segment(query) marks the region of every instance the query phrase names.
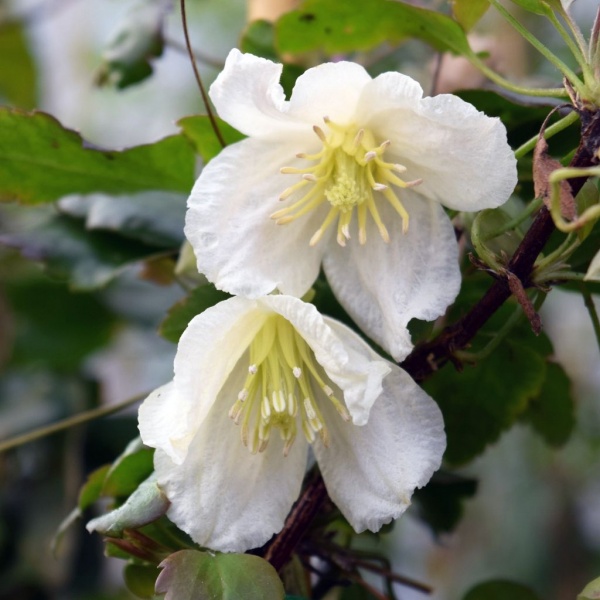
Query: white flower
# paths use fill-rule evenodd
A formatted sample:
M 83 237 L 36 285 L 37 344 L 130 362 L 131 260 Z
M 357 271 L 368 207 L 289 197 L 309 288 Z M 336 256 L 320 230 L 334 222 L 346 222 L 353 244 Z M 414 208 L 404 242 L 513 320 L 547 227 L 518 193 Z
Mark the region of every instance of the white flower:
M 424 485 L 439 466 L 445 446 L 442 416 L 435 402 L 400 368 L 378 357 L 356 334 L 337 321 L 321 316 L 315 307 L 291 296 L 273 295 L 254 300 L 234 296 L 193 318 L 180 341 L 174 365 L 174 381 L 154 391 L 141 405 L 138 425 L 145 444 L 156 448 L 155 467 L 159 484 L 171 502 L 167 515 L 200 545 L 223 551 L 243 551 L 263 544 L 281 528 L 300 490 L 307 462 L 310 441 L 330 496 L 357 531 L 374 530 L 405 512 L 414 489 Z
M 300 75 L 288 102 L 279 83 L 282 66 L 233 49 L 209 93 L 221 117 L 249 137 L 225 149 L 204 168 L 189 198 L 185 232 L 195 250 L 199 270 L 218 287 L 234 294 L 255 298 L 275 290 L 301 298 L 317 278 L 321 262 L 335 295 L 359 326 L 399 361 L 413 348 L 405 325 L 413 318 L 433 320 L 453 301 L 461 285 L 454 230 L 441 205 L 461 211 L 475 211 L 500 205 L 507 200 L 516 182 L 516 163 L 501 122 L 477 111 L 473 106 L 450 94 L 423 99 L 420 84 L 400 73 L 386 73 L 372 79 L 360 65 L 346 62 L 322 64 Z

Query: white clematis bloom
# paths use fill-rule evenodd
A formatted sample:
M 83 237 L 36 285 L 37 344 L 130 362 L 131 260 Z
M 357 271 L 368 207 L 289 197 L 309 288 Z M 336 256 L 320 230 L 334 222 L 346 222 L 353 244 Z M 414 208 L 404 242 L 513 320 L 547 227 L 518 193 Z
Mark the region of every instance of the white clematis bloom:
M 253 300 L 241 297 L 225 300 L 194 318 L 182 336 L 174 363 L 174 381 L 154 391 L 143 403 L 139 412 L 139 427 L 144 443 L 156 449 L 154 461 L 158 482 L 170 500 L 169 518 L 201 545 L 220 551 L 242 551 L 263 545 L 282 525 L 300 491 L 311 443 L 330 497 L 357 531 L 376 530 L 405 511 L 415 488 L 425 485 L 440 464 L 445 445 L 442 416 L 435 402 L 399 367 L 378 357 L 355 333 L 337 321 L 321 316 L 315 307 L 291 296 L 273 295 Z
M 330 63 L 311 68 L 299 77 L 288 102 L 279 83 L 282 66 L 233 49 L 209 93 L 220 116 L 249 138 L 226 148 L 204 168 L 189 197 L 185 231 L 195 251 L 199 270 L 218 287 L 234 294 L 255 298 L 277 290 L 300 298 L 316 280 L 321 263 L 336 297 L 361 328 L 399 361 L 413 348 L 405 325 L 413 318 L 433 320 L 453 301 L 461 285 L 455 234 L 442 205 L 464 212 L 496 207 L 506 201 L 517 182 L 516 165 L 502 122 L 477 111 L 473 106 L 450 94 L 424 98 L 420 85 L 409 77 L 392 71 L 372 79 L 362 66 L 348 62 Z

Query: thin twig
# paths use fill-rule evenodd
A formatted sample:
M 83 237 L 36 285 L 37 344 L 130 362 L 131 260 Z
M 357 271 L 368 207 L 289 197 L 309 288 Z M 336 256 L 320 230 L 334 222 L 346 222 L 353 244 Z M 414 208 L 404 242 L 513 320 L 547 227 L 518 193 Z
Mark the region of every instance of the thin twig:
M 185 0 L 180 0 L 181 13 L 182 17 L 182 23 L 187 50 L 194 73 L 202 98 L 205 107 L 213 130 L 222 148 L 226 147 L 226 143 L 217 124 L 210 102 L 202 81 L 196 62 L 188 31 L 187 18 L 185 4 Z
M 55 423 L 9 439 L 0 443 L 0 453 L 19 446 L 78 425 L 118 412 L 138 402 L 148 394 L 144 394 L 135 396 L 115 405 L 99 407 L 62 420 Z

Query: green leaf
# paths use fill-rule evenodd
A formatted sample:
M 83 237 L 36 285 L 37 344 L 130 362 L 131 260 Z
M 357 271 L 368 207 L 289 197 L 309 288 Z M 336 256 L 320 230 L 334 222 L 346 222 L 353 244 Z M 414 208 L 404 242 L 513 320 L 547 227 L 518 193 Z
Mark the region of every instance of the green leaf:
M 148 566 L 133 564 L 127 564 L 124 569 L 124 577 L 125 583 L 129 591 L 140 598 L 151 600 L 154 596 L 155 583 L 160 571 L 154 566 Z
M 530 588 L 518 583 L 502 580 L 494 580 L 477 585 L 473 588 L 464 596 L 463 600 L 541 600 Z
M 167 315 L 159 327 L 159 334 L 168 340 L 177 343 L 181 335 L 193 318 L 208 308 L 230 297 L 230 295 L 222 291 L 218 290 L 211 284 L 207 284 L 194 289 L 188 296 L 178 302 L 170 308 Z
M 141 81 L 150 76 L 152 72 L 151 59 L 158 57 L 163 53 L 164 41 L 162 33 L 164 17 L 166 12 L 164 3 L 142 3 L 138 2 L 132 6 L 118 26 L 102 55 L 104 62 L 97 77 L 99 85 L 113 84 L 121 89 Z
M 45 263 L 50 275 L 62 279 L 68 280 L 71 288 L 77 290 L 90 290 L 104 286 L 128 265 L 152 256 L 156 250 L 138 242 L 126 239 L 112 233 L 97 231 L 87 231 L 80 220 L 43 211 L 34 213 L 38 217 L 36 225 L 19 232 L 0 234 L 0 243 L 19 250 L 25 258 Z
M 210 119 L 207 115 L 197 115 L 195 116 L 188 116 L 178 120 L 177 123 L 182 130 L 183 135 L 192 143 L 196 151 L 202 158 L 206 164 L 221 151 L 222 147 L 212 127 Z M 221 119 L 215 117 L 218 128 L 227 144 L 232 144 L 246 137 Z
M 575 426 L 575 406 L 571 391 L 571 382 L 560 365 L 549 362 L 547 366 L 547 373 L 540 394 L 531 400 L 526 411 L 522 415 L 523 420 L 531 425 L 543 438 L 547 444 L 558 447 L 563 445 L 569 438 Z
M 503 430 L 508 429 L 526 409 L 529 401 L 539 395 L 546 373 L 545 361 L 538 353 L 523 345 L 504 342 L 486 359 L 473 366 L 465 364 L 463 372 L 458 372 L 448 364 L 425 384 L 425 390 L 438 402 L 444 417 L 448 442 L 445 458 L 451 464 L 463 464 L 481 453 L 486 446 L 497 440 Z
M 114 462 L 107 473 L 103 484 L 102 491 L 102 496 L 121 497 L 128 496 L 134 492 L 142 482 L 150 476 L 153 470 L 153 451 L 143 446 L 142 440 L 138 437 L 130 442 L 124 452 Z
M 502 256 L 512 256 L 523 237 L 520 232 L 514 229 L 495 235 L 511 222 L 511 217 L 501 208 L 495 209 L 486 209 L 479 212 L 474 219 L 471 231 L 471 241 L 478 256 L 490 266 L 497 267 L 502 263 Z
M 86 196 L 69 196 L 60 200 L 60 210 L 71 215 L 85 218 L 86 229 L 95 229 L 113 231 L 121 235 L 153 246 L 164 247 L 179 247 L 184 240 L 183 228 L 185 216 L 187 195 L 169 192 L 150 191 L 126 196 L 111 196 L 100 194 L 94 194 Z
M 481 18 L 485 13 L 489 7 L 489 0 L 452 0 L 452 11 L 455 18 L 458 21 L 465 31 L 469 31 Z
M 528 11 L 540 15 L 546 15 L 551 13 L 549 6 L 553 4 L 552 0 L 510 0 L 514 3 Z M 553 3 L 556 7 L 556 3 L 560 3 L 560 0 L 555 0 L 557 1 Z
M 371 49 L 384 42 L 395 44 L 412 37 L 419 39 L 431 45 L 439 51 L 448 51 L 467 56 L 472 55 L 465 33 L 458 23 L 443 14 L 390 0 L 348 0 L 344 2 L 337 0 L 305 0 L 297 10 L 286 13 L 276 23 L 276 45 L 280 53 L 299 53 L 322 49 L 328 53 L 347 52 Z
M 600 599 L 600 578 L 597 578 L 588 584 L 577 597 L 577 600 L 596 600 Z
M 29 109 L 34 107 L 36 103 L 36 77 L 35 64 L 30 52 L 22 23 L 6 21 L 0 25 L 0 99 L 3 95 L 8 102 L 18 108 Z
M 64 284 L 49 281 L 45 278 L 22 280 L 5 284 L 5 292 L 12 306 L 17 326 L 12 359 L 16 365 L 43 365 L 63 371 L 74 371 L 79 369 L 83 360 L 90 354 L 108 343 L 111 337 L 114 323 L 114 318 L 105 306 L 93 295 L 86 293 L 73 294 Z
M 418 507 L 420 518 L 426 522 L 436 534 L 450 532 L 455 528 L 463 514 L 463 504 L 465 500 L 474 496 L 477 490 L 477 481 L 448 472 L 438 471 L 424 488 L 416 490 L 414 498 Z
M 170 502 L 157 485 L 155 476 L 152 475 L 135 490 L 123 505 L 106 514 L 91 520 L 86 527 L 90 533 L 96 531 L 106 536 L 118 537 L 124 529 L 134 529 L 150 523 L 166 513 Z
M 285 595 L 283 586 L 273 566 L 260 557 L 246 554 L 211 554 L 194 550 L 182 550 L 170 556 L 161 563 L 162 570 L 156 582 L 156 592 L 167 594 L 164 600 L 283 600 Z
M 82 512 L 84 511 L 100 498 L 105 478 L 110 468 L 110 465 L 105 465 L 98 468 L 89 475 L 86 482 L 80 490 L 78 500 L 78 509 Z
M 119 151 L 96 150 L 77 133 L 62 126 L 53 116 L 40 112 L 26 113 L 12 109 L 0 108 L 0 176 L 0 200 L 16 200 L 29 204 L 50 202 L 68 194 L 98 192 L 113 194 L 123 194 L 151 190 L 160 190 L 188 192 L 194 181 L 194 156 L 193 149 L 184 137 L 179 135 L 168 137 L 154 143 Z

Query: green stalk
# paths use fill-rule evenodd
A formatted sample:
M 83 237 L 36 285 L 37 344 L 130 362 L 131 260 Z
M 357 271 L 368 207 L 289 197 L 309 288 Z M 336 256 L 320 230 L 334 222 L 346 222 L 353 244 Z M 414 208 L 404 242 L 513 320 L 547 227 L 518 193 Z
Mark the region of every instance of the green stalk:
M 581 285 L 581 289 L 585 305 L 587 309 L 591 319 L 598 346 L 600 349 L 600 321 L 594 302 L 593 298 L 587 286 L 582 283 Z
M 549 139 L 561 131 L 565 129 L 573 123 L 578 120 L 579 116 L 576 111 L 573 111 L 555 123 L 544 130 L 544 139 Z M 536 135 L 515 150 L 515 156 L 518 160 L 534 149 L 539 137 L 540 136 Z

